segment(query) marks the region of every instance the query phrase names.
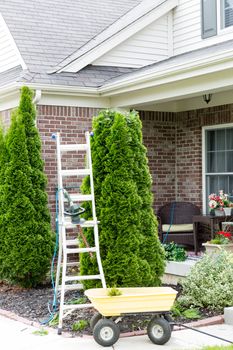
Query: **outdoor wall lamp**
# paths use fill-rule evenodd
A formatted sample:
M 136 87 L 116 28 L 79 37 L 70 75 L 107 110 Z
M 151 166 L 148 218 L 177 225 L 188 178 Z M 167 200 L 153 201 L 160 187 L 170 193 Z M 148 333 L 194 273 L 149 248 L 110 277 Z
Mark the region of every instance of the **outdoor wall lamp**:
M 211 101 L 212 97 L 212 94 L 205 94 L 203 95 L 203 99 L 207 104 Z

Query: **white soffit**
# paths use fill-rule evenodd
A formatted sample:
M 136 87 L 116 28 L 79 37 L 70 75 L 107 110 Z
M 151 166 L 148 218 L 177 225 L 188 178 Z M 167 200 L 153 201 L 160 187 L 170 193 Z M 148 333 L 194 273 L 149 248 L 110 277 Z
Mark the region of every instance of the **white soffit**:
M 19 66 L 20 64 L 23 69 L 27 68 L 25 63 L 21 55 L 13 38 L 5 21 L 3 17 L 0 12 L 0 72 L 3 72 L 15 67 Z
M 140 4 L 127 13 L 105 30 L 95 37 L 85 45 L 58 65 L 51 73 L 58 72 L 77 72 L 103 55 L 132 36 L 170 11 L 178 5 L 178 0 L 153 0 L 145 1 Z

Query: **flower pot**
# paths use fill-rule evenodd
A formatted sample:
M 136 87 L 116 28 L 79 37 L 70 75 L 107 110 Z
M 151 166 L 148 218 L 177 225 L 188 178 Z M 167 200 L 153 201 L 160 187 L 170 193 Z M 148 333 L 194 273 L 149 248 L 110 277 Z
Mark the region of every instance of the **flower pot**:
M 205 248 L 207 254 L 210 255 L 217 255 L 223 250 L 230 253 L 233 253 L 233 243 L 225 244 L 214 244 L 206 242 L 202 244 Z
M 215 216 L 225 216 L 225 214 L 224 210 L 216 209 L 214 211 Z
M 231 210 L 233 209 L 229 207 L 225 207 L 227 208 L 224 208 L 224 212 L 226 216 L 230 216 L 231 214 Z

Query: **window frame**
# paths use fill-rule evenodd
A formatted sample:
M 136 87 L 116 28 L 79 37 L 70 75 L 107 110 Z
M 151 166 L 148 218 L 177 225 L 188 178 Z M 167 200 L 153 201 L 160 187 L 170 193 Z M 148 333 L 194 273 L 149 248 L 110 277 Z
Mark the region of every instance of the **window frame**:
M 217 35 L 220 34 L 229 33 L 227 32 L 232 32 L 233 30 L 233 23 L 231 26 L 222 28 L 221 25 L 223 19 L 222 18 L 222 9 L 221 4 L 222 0 L 217 0 Z
M 219 124 L 215 125 L 207 126 L 202 127 L 202 194 L 203 194 L 202 198 L 202 202 L 203 214 L 206 214 L 207 212 L 206 198 L 207 194 L 206 172 L 206 164 L 207 160 L 206 153 L 207 155 L 206 148 L 206 131 L 210 130 L 214 130 L 228 128 L 233 128 L 233 123 L 229 123 L 225 124 Z

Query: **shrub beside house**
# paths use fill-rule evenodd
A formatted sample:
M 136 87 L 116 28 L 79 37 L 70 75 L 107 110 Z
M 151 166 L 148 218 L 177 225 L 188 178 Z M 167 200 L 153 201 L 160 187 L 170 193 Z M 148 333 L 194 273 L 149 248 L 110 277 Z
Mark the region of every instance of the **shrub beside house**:
M 152 208 L 151 179 L 148 168 L 145 148 L 142 143 L 141 124 L 138 115 L 134 112 L 125 115 L 120 113 L 106 110 L 102 112 L 94 119 L 93 126 L 94 135 L 92 141 L 93 171 L 95 186 L 97 216 L 100 221 L 100 250 L 107 286 L 154 286 L 160 284 L 160 278 L 164 271 L 164 253 L 158 238 L 157 229 L 157 222 L 153 213 Z M 83 275 L 94 273 L 96 266 L 95 260 L 84 253 L 81 259 L 81 271 Z M 87 178 L 82 186 L 85 193 L 89 193 L 89 186 Z M 88 281 L 84 283 L 88 287 L 94 286 L 92 282 Z M 87 239 L 91 241 L 91 232 L 90 229 L 87 233 Z M 90 213 L 86 212 L 87 218 Z
M 19 108 L 13 113 L 12 118 L 11 125 L 4 138 L 1 131 L 1 160 L 4 156 L 5 163 L 1 163 L 1 206 L 5 209 L 1 212 L 0 221 L 0 277 L 14 283 L 27 287 L 32 287 L 43 281 L 49 268 L 53 245 L 51 228 L 49 220 L 49 214 L 47 206 L 47 195 L 45 191 L 45 176 L 43 173 L 43 163 L 40 157 L 40 141 L 38 132 L 35 126 L 35 116 L 34 107 L 32 103 L 32 94 L 28 88 L 23 88 L 22 94 Z

